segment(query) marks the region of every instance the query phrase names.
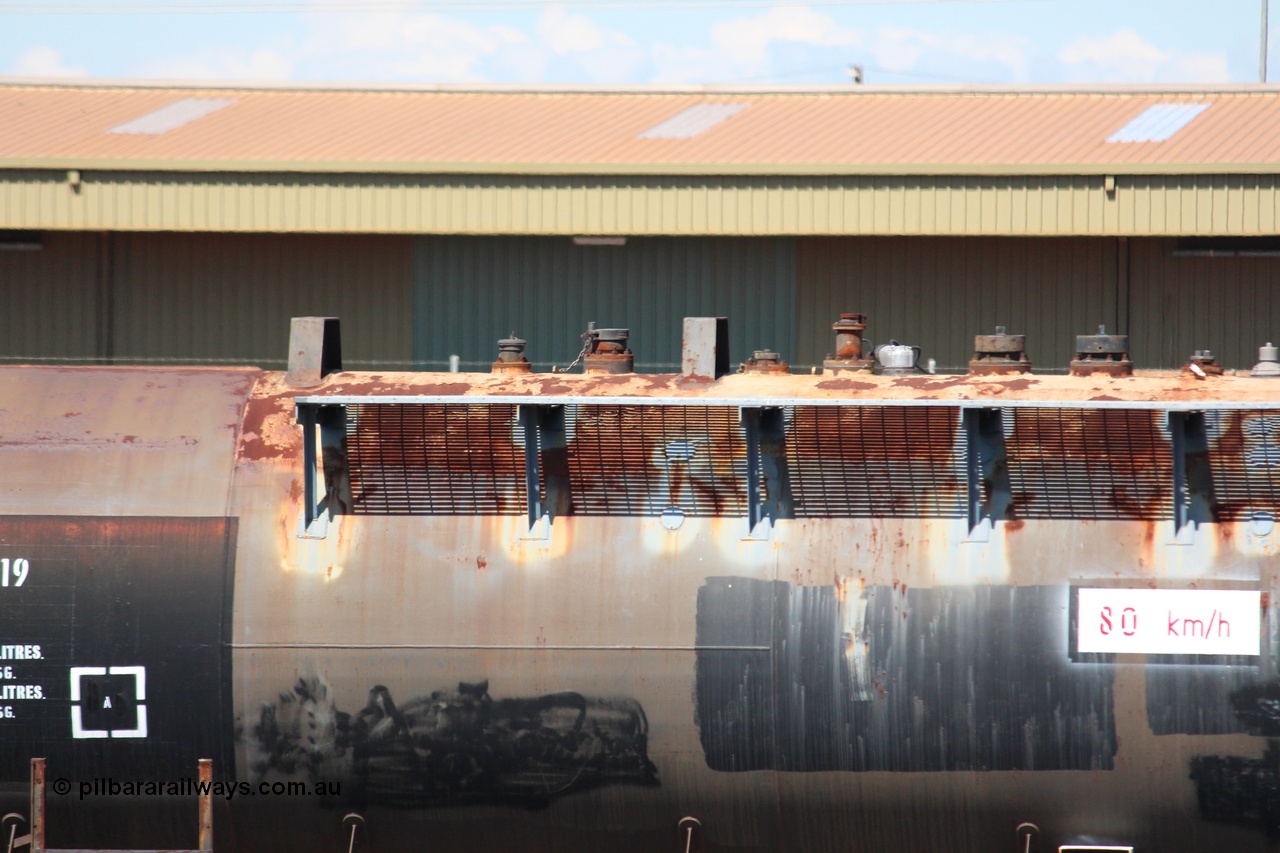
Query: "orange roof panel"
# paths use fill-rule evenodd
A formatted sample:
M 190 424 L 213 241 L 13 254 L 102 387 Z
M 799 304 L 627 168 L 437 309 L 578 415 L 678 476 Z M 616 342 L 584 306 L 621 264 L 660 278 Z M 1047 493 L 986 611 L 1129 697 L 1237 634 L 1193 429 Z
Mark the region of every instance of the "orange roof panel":
M 0 82 L 0 166 L 82 168 L 516 173 L 899 174 L 1063 174 L 1104 172 L 1280 172 L 1280 87 L 1063 90 L 903 90 L 875 87 L 756 91 L 734 89 L 675 91 L 525 90 L 379 90 L 161 87 Z M 1162 142 L 1107 142 L 1108 137 L 1157 104 L 1204 104 L 1208 106 Z M 204 99 L 230 102 L 214 110 L 184 102 L 159 116 L 194 116 L 159 133 L 108 132 L 179 102 Z M 645 138 L 646 132 L 684 113 L 682 128 L 710 116 L 720 118 L 691 135 Z M 746 105 L 740 110 L 685 111 L 699 105 Z

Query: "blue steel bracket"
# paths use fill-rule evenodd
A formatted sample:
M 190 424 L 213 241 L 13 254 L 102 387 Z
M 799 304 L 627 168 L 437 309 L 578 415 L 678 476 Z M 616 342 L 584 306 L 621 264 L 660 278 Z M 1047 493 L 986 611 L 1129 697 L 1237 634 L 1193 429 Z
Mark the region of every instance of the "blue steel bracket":
M 550 525 L 556 517 L 568 515 L 572 510 L 568 456 L 568 444 L 563 405 L 533 405 L 521 404 L 519 410 L 518 419 L 524 436 L 526 494 L 528 527 L 532 538 L 546 538 Z
M 740 419 L 746 441 L 747 515 L 748 538 L 768 538 L 773 524 L 779 519 L 793 517 L 793 501 L 791 495 L 785 445 L 785 415 L 782 407 L 742 407 L 740 411 Z M 766 520 L 770 523 L 767 530 L 758 530 L 761 523 Z M 762 479 L 764 484 L 763 494 L 761 487 Z
M 345 513 L 351 505 L 349 472 L 346 454 L 346 407 L 341 405 L 306 404 L 300 403 L 296 405 L 296 420 L 303 428 L 303 505 L 297 537 L 307 539 L 326 539 L 331 517 Z M 317 499 L 322 473 L 324 481 L 324 497 Z M 317 454 L 317 436 L 321 450 Z
M 1004 435 L 1003 412 L 1000 408 L 962 409 L 962 420 L 966 442 L 967 474 L 967 512 L 969 541 L 986 541 L 995 522 L 1008 518 L 1012 503 L 1012 493 Z
M 1205 413 L 1196 411 L 1176 412 L 1167 412 L 1167 422 L 1172 445 L 1174 544 L 1192 544 L 1197 526 L 1214 521 L 1213 509 L 1216 501 L 1209 457 L 1209 446 Z
M 522 405 L 518 408 L 518 419 L 523 432 L 525 459 L 525 479 L 527 502 L 527 518 L 529 530 L 534 531 L 543 518 L 539 469 L 539 407 Z

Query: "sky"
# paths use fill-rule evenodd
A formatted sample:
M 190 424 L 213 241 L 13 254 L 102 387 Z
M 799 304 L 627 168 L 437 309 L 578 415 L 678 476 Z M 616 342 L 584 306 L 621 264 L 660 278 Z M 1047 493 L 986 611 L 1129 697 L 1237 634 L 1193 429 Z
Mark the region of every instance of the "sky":
M 472 0 L 78 0 L 0 0 L 0 76 L 287 83 L 378 83 L 851 85 L 850 66 L 860 66 L 866 83 L 917 84 L 1032 84 L 1257 82 L 1263 0 L 814 0 L 808 3 L 747 0 Z M 1280 81 L 1280 5 L 1271 20 L 1270 78 Z

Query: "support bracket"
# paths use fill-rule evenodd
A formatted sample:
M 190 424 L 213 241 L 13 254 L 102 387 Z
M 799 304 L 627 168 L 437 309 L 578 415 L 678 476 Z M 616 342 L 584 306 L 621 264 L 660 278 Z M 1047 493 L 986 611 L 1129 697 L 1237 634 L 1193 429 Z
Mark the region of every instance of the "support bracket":
M 568 458 L 568 444 L 563 405 L 523 405 L 519 405 L 518 418 L 524 437 L 525 465 L 525 477 L 529 538 L 545 539 L 549 534 L 550 525 L 555 518 L 571 514 L 572 504 Z
M 1216 502 L 1210 461 L 1206 418 L 1204 412 L 1167 412 L 1172 447 L 1174 540 L 1172 544 L 1192 544 L 1197 526 L 1214 520 L 1213 509 Z
M 962 417 L 967 453 L 967 501 L 968 541 L 980 542 L 987 541 L 991 530 L 996 522 L 1007 518 L 1012 504 L 1012 494 L 1003 425 L 1003 412 L 1000 408 L 963 409 Z
M 793 517 L 793 503 L 790 492 L 789 473 L 785 448 L 785 415 L 782 407 L 742 407 L 740 411 L 740 419 L 746 441 L 747 485 L 747 539 L 768 539 L 774 523 L 781 518 Z M 769 521 L 768 527 L 761 529 L 760 524 Z
M 346 407 L 340 405 L 306 404 L 299 403 L 296 407 L 296 421 L 302 426 L 303 464 L 303 505 L 297 536 L 304 539 L 323 539 L 327 537 L 329 523 L 332 517 L 345 512 L 351 505 L 349 476 L 346 453 Z M 318 498 L 321 489 L 320 480 L 323 475 L 323 498 Z M 320 449 L 317 453 L 317 428 Z

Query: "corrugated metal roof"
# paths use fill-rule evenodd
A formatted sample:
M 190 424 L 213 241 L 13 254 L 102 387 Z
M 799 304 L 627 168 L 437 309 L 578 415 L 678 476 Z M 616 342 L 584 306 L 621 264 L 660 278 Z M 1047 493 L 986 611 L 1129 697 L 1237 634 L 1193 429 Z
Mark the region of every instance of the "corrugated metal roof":
M 976 91 L 892 91 L 862 86 L 793 92 L 401 91 L 214 89 L 0 83 L 0 168 L 111 168 L 198 171 L 430 172 L 542 174 L 919 174 L 1256 173 L 1280 171 L 1280 88 L 1265 85 L 1228 90 Z M 1213 106 L 1162 143 L 1111 145 L 1107 138 L 1154 106 L 1203 106 Z M 182 99 L 234 99 L 215 112 L 155 135 L 108 132 Z M 656 133 L 657 129 L 748 104 L 752 107 L 694 133 Z

